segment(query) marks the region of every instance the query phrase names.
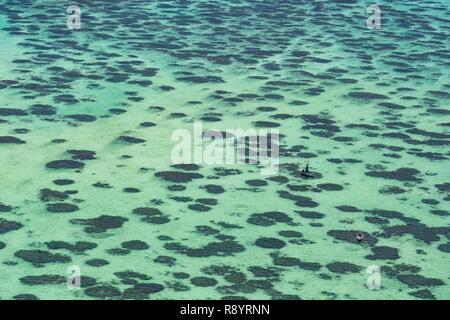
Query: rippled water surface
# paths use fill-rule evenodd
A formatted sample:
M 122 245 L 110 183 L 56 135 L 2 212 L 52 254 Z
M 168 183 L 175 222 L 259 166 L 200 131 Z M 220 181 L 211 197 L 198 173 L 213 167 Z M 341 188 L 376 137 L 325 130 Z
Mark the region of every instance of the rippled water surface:
M 260 1 L 168 1 L 76 1 L 81 10 L 81 30 L 69 30 L 66 25 L 68 3 L 57 1 L 0 0 L 0 274 L 0 299 L 195 299 L 450 299 L 450 169 L 449 1 L 443 0 L 417 1 L 381 1 L 381 30 L 366 28 L 368 1 Z M 271 176 L 261 176 L 259 165 L 172 165 L 170 156 L 174 143 L 170 138 L 175 129 L 192 130 L 195 121 L 202 121 L 204 129 L 277 128 L 281 133 L 279 173 Z M 81 290 L 69 290 L 66 285 L 67 269 L 77 265 L 81 272 Z M 370 265 L 381 268 L 381 289 L 369 290 L 366 284 Z M 316 177 L 305 180 L 299 172 L 308 161 Z M 361 243 L 355 239 L 357 233 L 364 235 Z

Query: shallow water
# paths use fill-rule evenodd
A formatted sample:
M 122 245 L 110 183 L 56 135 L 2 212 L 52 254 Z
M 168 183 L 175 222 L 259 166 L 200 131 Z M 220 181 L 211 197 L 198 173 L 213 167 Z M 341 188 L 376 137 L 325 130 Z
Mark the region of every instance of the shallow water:
M 368 1 L 141 1 L 118 1 L 113 6 L 101 1 L 77 1 L 81 9 L 81 30 L 66 29 L 66 3 L 51 1 L 26 1 L 0 0 L 0 71 L 0 187 L 0 299 L 226 299 L 450 299 L 449 146 L 450 141 L 449 22 L 448 0 L 380 2 L 382 17 L 380 30 L 366 29 Z M 171 162 L 172 134 L 175 129 L 192 129 L 195 120 L 210 129 L 277 127 L 281 132 L 280 169 L 275 176 L 261 176 L 259 166 L 250 164 L 173 166 Z M 67 270 L 71 265 L 81 268 L 81 290 L 69 290 L 66 285 Z M 381 288 L 373 291 L 367 288 L 368 266 L 381 267 Z M 298 173 L 308 161 L 316 174 L 314 179 L 305 179 Z M 360 244 L 355 238 L 359 231 L 365 236 Z

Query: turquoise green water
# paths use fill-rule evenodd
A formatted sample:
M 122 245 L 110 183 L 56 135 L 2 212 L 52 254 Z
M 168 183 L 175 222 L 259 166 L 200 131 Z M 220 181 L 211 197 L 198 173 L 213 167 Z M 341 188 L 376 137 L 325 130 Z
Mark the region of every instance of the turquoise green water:
M 446 299 L 450 298 L 450 253 L 449 192 L 450 186 L 449 1 L 381 1 L 381 30 L 366 29 L 367 9 L 367 1 L 123 1 L 112 5 L 101 2 L 77 1 L 81 11 L 81 30 L 66 29 L 66 3 L 47 1 L 4 1 L 0 1 L 0 174 L 0 299 L 15 299 Z M 281 132 L 279 173 L 262 177 L 259 166 L 250 164 L 173 166 L 171 133 L 178 129 L 192 130 L 195 121 L 202 121 L 205 129 L 218 129 L 276 127 Z M 70 290 L 66 286 L 67 267 L 80 267 L 82 289 Z M 368 266 L 381 267 L 381 289 L 367 289 Z M 300 170 L 309 161 L 315 176 L 311 180 L 300 176 Z M 359 232 L 365 238 L 359 243 L 355 238 Z

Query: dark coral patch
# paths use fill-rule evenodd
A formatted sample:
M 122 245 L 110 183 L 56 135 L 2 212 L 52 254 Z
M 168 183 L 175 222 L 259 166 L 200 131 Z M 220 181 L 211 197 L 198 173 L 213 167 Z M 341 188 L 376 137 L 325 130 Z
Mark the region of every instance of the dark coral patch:
M 253 179 L 251 180 L 247 180 L 246 183 L 247 184 L 253 187 L 258 187 L 267 186 L 267 182 L 265 180 L 257 179 Z
M 211 207 L 206 206 L 202 204 L 196 203 L 197 204 L 192 204 L 188 205 L 188 208 L 194 211 L 201 212 L 206 212 L 212 209 L 211 208 Z
M 140 292 L 142 292 L 146 294 L 152 294 L 160 292 L 164 290 L 164 286 L 156 283 L 139 283 L 134 286 L 134 290 L 135 289 Z
M 389 99 L 389 97 L 385 95 L 381 94 L 374 93 L 368 92 L 355 91 L 349 93 L 348 96 L 355 99 L 365 101 L 377 100 L 384 99 Z
M 435 199 L 422 199 L 421 202 L 428 205 L 435 205 L 439 204 L 439 201 Z
M 304 218 L 311 219 L 322 219 L 325 215 L 322 213 L 314 211 L 294 211 Z
M 104 251 L 110 255 L 115 256 L 123 256 L 127 255 L 131 253 L 131 250 L 123 248 L 110 248 L 112 249 L 108 249 Z
M 152 127 L 156 126 L 156 124 L 152 122 L 147 122 L 149 121 L 140 123 L 140 126 L 145 128 Z
M 196 171 L 200 169 L 201 167 L 199 165 L 195 164 L 177 164 L 170 166 L 176 169 L 180 169 L 186 171 Z
M 2 203 L 0 203 L 0 212 L 10 212 L 12 209 L 12 207 L 8 205 L 6 205 Z
M 304 270 L 313 271 L 319 271 L 322 267 L 320 263 L 311 262 L 307 262 L 301 261 L 298 266 L 302 269 Z
M 379 191 L 380 194 L 400 194 L 405 192 L 407 191 L 403 189 L 395 186 L 386 186 L 382 188 Z
M 408 293 L 410 295 L 414 297 L 426 300 L 435 300 L 436 298 L 429 289 L 422 289 L 422 290 L 418 290 Z
M 226 191 L 225 190 L 223 187 L 219 185 L 209 184 L 210 185 L 205 185 L 204 187 L 208 193 L 215 194 L 220 194 Z
M 207 205 L 213 206 L 218 204 L 218 203 L 217 199 L 211 198 L 198 198 L 200 199 L 196 199 L 195 201 L 202 204 Z
M 12 136 L 0 136 L 0 144 L 25 144 L 26 142 L 16 137 Z
M 299 207 L 306 207 L 311 208 L 319 206 L 319 204 L 308 197 L 297 195 L 292 194 L 286 191 L 278 191 L 279 197 L 284 199 L 288 199 L 294 201 L 295 201 L 295 205 Z
M 49 105 L 37 104 L 35 105 L 33 105 L 30 109 L 30 113 L 34 115 L 42 116 L 46 116 L 55 115 L 56 113 L 56 108 Z
M 69 115 L 65 116 L 66 118 L 80 122 L 92 122 L 96 121 L 97 118 L 95 116 L 86 114 L 72 114 L 74 115 Z
M 168 250 L 172 250 L 185 255 L 192 257 L 199 257 L 222 256 L 226 256 L 233 255 L 237 253 L 245 251 L 245 247 L 233 240 L 224 240 L 224 241 L 208 243 L 208 244 L 202 247 L 198 248 L 191 248 L 187 246 L 178 243 L 170 242 L 172 243 L 167 243 L 163 246 Z
M 300 232 L 291 230 L 288 230 L 284 231 L 280 231 L 277 233 L 281 236 L 288 238 L 299 238 L 303 237 L 303 234 Z
M 88 150 L 67 150 L 67 153 L 70 154 L 72 159 L 75 160 L 94 160 L 96 152 Z
M 196 84 L 215 83 L 221 83 L 225 81 L 221 78 L 216 76 L 203 76 L 205 77 L 199 76 L 183 76 L 185 77 L 180 77 L 176 79 L 180 81 L 188 82 Z
M 342 274 L 351 273 L 357 273 L 361 271 L 362 269 L 361 267 L 351 263 L 347 262 L 335 262 L 333 263 L 327 264 L 326 267 L 329 271 L 336 273 Z
M 195 286 L 204 287 L 211 287 L 216 285 L 218 281 L 213 278 L 200 276 L 198 277 L 194 277 L 190 279 L 191 283 L 195 285 Z
M 87 276 L 81 275 L 80 278 L 80 286 L 81 288 L 85 288 L 93 286 L 97 284 L 97 280 L 94 278 Z
M 400 282 L 404 283 L 409 286 L 408 287 L 412 288 L 421 287 L 428 287 L 441 286 L 446 284 L 440 279 L 432 278 L 428 278 L 418 274 L 401 274 L 397 276 L 397 277 Z
M 70 213 L 79 210 L 79 208 L 75 205 L 67 203 L 53 203 L 47 205 L 47 211 L 54 213 Z
M 393 236 L 397 236 L 407 234 L 411 235 L 418 240 L 423 241 L 426 243 L 431 243 L 439 240 L 439 235 L 438 237 L 439 230 L 431 228 L 423 224 L 416 221 L 412 221 L 406 220 L 407 224 L 400 225 L 390 226 L 384 228 L 385 235 L 389 237 Z M 444 233 L 449 232 L 448 230 L 444 230 Z
M 270 211 L 268 212 L 253 214 L 248 218 L 247 222 L 251 224 L 262 226 L 270 226 L 276 224 L 277 222 L 282 223 L 290 223 L 292 220 L 287 214 L 282 212 L 276 211 Z
M 94 267 L 101 267 L 109 264 L 110 263 L 106 260 L 102 259 L 97 259 L 93 258 L 95 259 L 90 259 L 85 262 L 86 264 L 86 265 Z
M 144 274 L 132 271 L 121 271 L 119 272 L 115 272 L 114 275 L 115 275 L 119 278 L 121 283 L 127 285 L 135 285 L 139 283 L 139 280 L 143 280 L 146 281 L 151 279 L 151 277 Z
M 439 250 L 446 253 L 450 253 L 450 242 L 442 244 L 441 243 L 438 247 L 438 251 Z
M 371 171 L 364 173 L 368 176 L 388 179 L 392 179 L 400 181 L 404 181 L 419 182 L 423 180 L 417 177 L 416 176 L 421 172 L 417 170 L 412 168 L 401 168 L 391 171 Z
M 366 256 L 365 258 L 371 260 L 396 260 L 400 258 L 399 254 L 398 253 L 398 249 L 386 246 L 376 246 L 371 248 L 371 249 L 373 253 L 374 254 Z
M 261 237 L 263 238 L 260 238 L 255 241 L 255 245 L 262 248 L 271 249 L 279 249 L 283 248 L 286 244 L 285 242 L 279 239 L 273 238 Z
M 441 216 L 450 216 L 450 212 L 446 210 L 431 210 L 430 213 L 434 215 Z
M 401 110 L 406 109 L 406 107 L 401 105 L 389 102 L 383 102 L 378 104 L 379 106 L 394 110 Z
M 434 186 L 439 190 L 443 192 L 450 192 L 450 183 L 446 182 L 447 183 L 437 184 Z
M 340 211 L 348 213 L 361 212 L 361 210 L 353 206 L 346 205 L 342 205 L 340 206 L 336 206 L 336 208 Z
M 273 264 L 277 266 L 288 267 L 294 267 L 299 266 L 300 262 L 301 262 L 300 259 L 293 257 L 285 256 L 281 256 L 278 254 L 273 254 L 271 255 L 273 262 Z
M 20 282 L 26 285 L 31 286 L 52 285 L 60 285 L 66 283 L 67 280 L 66 277 L 59 275 L 39 275 L 35 276 L 27 276 L 20 278 Z
M 140 189 L 131 187 L 127 187 L 122 190 L 126 193 L 139 193 L 140 191 Z
M 139 240 L 129 240 L 131 241 L 122 242 L 121 246 L 124 248 L 131 250 L 145 250 L 149 248 L 148 244 L 143 241 Z
M 253 124 L 255 127 L 268 128 L 275 128 L 280 127 L 280 124 L 274 122 L 266 121 L 257 121 L 253 122 Z
M 188 273 L 182 272 L 174 272 L 173 274 L 174 278 L 179 279 L 188 279 L 190 277 Z
M 312 208 L 314 208 L 320 205 L 315 201 L 306 197 L 301 197 L 303 198 L 295 202 L 295 205 L 299 207 Z
M 18 294 L 13 297 L 14 300 L 39 300 L 38 297 L 32 294 Z
M 47 247 L 48 248 L 53 250 L 64 249 L 79 254 L 83 253 L 86 251 L 91 250 L 97 247 L 97 244 L 95 243 L 84 241 L 77 241 L 76 243 L 72 244 L 69 243 L 64 241 L 51 241 L 46 243 Z
M 117 138 L 118 141 L 123 142 L 130 144 L 135 144 L 144 143 L 145 141 L 146 140 L 130 136 L 121 136 Z
M 328 191 L 338 191 L 343 190 L 343 187 L 341 185 L 330 183 L 325 183 L 321 184 L 318 184 L 317 187 L 323 190 Z
M 45 202 L 52 201 L 63 201 L 65 200 L 70 196 L 66 193 L 53 190 L 46 188 L 40 190 L 40 199 Z
M 26 116 L 27 114 L 26 112 L 20 109 L 12 108 L 0 108 L 0 116 Z
M 160 178 L 166 181 L 177 183 L 183 183 L 190 182 L 194 179 L 198 179 L 203 178 L 203 175 L 202 175 L 198 173 L 185 172 L 173 171 L 160 171 L 162 172 L 157 172 L 156 171 L 155 176 Z
M 156 263 L 164 264 L 170 266 L 174 266 L 176 261 L 176 258 L 168 256 L 159 256 L 152 260 Z
M 187 188 L 185 186 L 181 185 L 171 185 L 166 188 L 170 191 L 183 191 Z
M 69 185 L 75 183 L 75 181 L 70 179 L 56 179 L 58 180 L 54 180 L 53 183 L 60 186 Z
M 101 285 L 90 287 L 84 290 L 84 293 L 88 296 L 100 299 L 107 299 L 120 298 L 122 294 L 120 290 L 116 287 L 111 285 L 103 284 L 105 285 Z
M 360 244 L 356 238 L 357 234 L 361 233 L 360 231 L 356 230 L 331 230 L 327 232 L 327 234 L 338 240 L 344 241 L 350 243 L 356 244 Z M 370 244 L 368 245 L 372 246 L 376 244 L 378 240 L 376 238 L 369 234 L 363 232 L 363 241 L 360 243 L 362 244 Z

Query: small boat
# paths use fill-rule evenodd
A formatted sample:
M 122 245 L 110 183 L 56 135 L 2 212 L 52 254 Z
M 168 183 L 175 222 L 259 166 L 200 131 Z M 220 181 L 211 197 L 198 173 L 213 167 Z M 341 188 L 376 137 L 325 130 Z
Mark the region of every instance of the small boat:
M 305 168 L 300 171 L 301 175 L 308 178 L 314 177 L 314 174 L 309 171 L 309 163 L 308 163 Z
M 358 233 L 356 236 L 356 240 L 359 242 L 361 242 L 364 238 L 362 233 Z

